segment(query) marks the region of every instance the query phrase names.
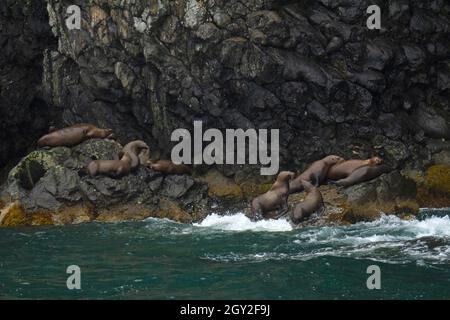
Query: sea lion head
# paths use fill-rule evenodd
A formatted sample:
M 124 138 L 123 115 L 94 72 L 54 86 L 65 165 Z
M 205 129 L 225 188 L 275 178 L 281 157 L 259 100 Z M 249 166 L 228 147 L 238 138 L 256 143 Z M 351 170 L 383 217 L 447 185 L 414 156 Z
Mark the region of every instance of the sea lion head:
M 277 180 L 282 181 L 290 182 L 294 177 L 296 175 L 292 172 L 288 171 L 283 171 L 278 174 Z
M 333 165 L 343 161 L 345 160 L 341 157 L 336 155 L 330 155 L 326 157 L 322 160 L 328 165 Z
M 106 138 L 106 139 L 113 140 L 117 140 L 117 136 L 113 133 L 110 133 Z M 112 129 L 107 129 L 110 130 Z
M 370 160 L 370 164 L 373 165 L 380 165 L 384 162 L 383 161 L 380 157 L 372 157 Z
M 137 142 L 136 140 L 136 148 L 139 154 L 141 151 L 148 150 L 149 150 L 149 146 L 143 141 L 138 140 Z
M 113 130 L 109 128 L 105 129 L 103 129 L 102 132 L 102 136 L 104 136 L 104 138 L 107 138 L 111 136 L 114 136 Z
M 114 137 L 113 130 L 111 129 L 102 129 L 95 127 L 93 128 L 86 128 L 88 137 L 91 137 L 99 139 L 104 139 L 112 137 Z

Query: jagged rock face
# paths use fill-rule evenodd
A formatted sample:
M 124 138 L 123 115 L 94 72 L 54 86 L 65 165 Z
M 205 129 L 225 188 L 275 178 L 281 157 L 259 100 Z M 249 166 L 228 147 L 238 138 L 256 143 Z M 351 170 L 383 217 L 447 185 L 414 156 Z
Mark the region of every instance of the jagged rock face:
M 62 212 L 68 212 L 75 208 L 88 207 L 93 220 L 102 215 L 108 215 L 110 220 L 124 208 L 128 210 L 133 207 L 141 219 L 149 216 L 163 217 L 185 222 L 189 222 L 204 216 L 208 207 L 207 186 L 189 176 L 173 175 L 166 176 L 147 168 L 141 166 L 134 172 L 119 179 L 114 179 L 104 176 L 92 178 L 87 174 L 86 167 L 90 161 L 98 159 L 118 159 L 118 153 L 122 150 L 122 146 L 115 141 L 92 139 L 72 148 L 60 147 L 47 150 L 38 150 L 31 153 L 21 160 L 17 166 L 9 173 L 8 185 L 5 191 L 9 198 L 19 202 L 23 210 L 30 215 L 37 212 L 56 215 Z M 129 213 L 123 216 L 128 220 L 136 217 Z
M 42 69 L 43 53 L 45 49 L 54 49 L 57 41 L 53 36 L 50 29 L 46 8 L 44 1 L 6 0 L 0 2 L 0 134 L 0 168 L 7 163 L 24 155 L 28 148 L 34 145 L 37 137 L 48 129 L 48 125 L 51 115 L 47 106 L 38 93 L 42 78 Z
M 118 1 L 114 0 L 62 1 L 48 0 L 50 23 L 59 43 L 58 51 L 49 52 L 46 58 L 45 84 L 49 102 L 64 110 L 63 120 L 67 123 L 86 121 L 113 128 L 124 142 L 137 138 L 146 140 L 166 152 L 170 151 L 167 142 L 173 129 L 182 127 L 191 128 L 193 119 L 203 120 L 205 127 L 226 128 L 281 128 L 281 165 L 297 168 L 327 153 L 338 153 L 347 157 L 381 154 L 395 167 L 429 158 L 430 148 L 422 148 L 434 138 L 450 138 L 450 37 L 450 4 L 445 0 L 339 1 L 286 1 L 184 0 Z M 65 7 L 77 3 L 82 9 L 82 31 L 68 31 L 65 25 Z M 366 29 L 367 7 L 376 2 L 382 9 L 382 31 Z M 441 149 L 450 147 L 444 143 Z

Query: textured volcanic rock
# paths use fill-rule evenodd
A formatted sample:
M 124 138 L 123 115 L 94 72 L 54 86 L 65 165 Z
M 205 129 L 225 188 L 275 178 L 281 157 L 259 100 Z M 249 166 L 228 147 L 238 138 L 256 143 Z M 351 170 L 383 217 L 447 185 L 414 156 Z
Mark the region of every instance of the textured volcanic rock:
M 113 129 L 122 144 L 135 139 L 145 140 L 151 146 L 152 156 L 168 157 L 171 149 L 170 135 L 175 128 L 191 128 L 194 120 L 202 120 L 204 128 L 280 128 L 281 168 L 300 172 L 307 164 L 332 152 L 348 158 L 380 155 L 397 173 L 406 170 L 424 172 L 436 159 L 450 151 L 450 4 L 445 0 L 329 0 L 275 1 L 275 0 L 22 0 L 1 2 L 0 43 L 0 166 L 18 156 L 52 123 L 60 127 L 84 121 Z M 136 180 L 127 180 L 132 185 L 102 178 L 101 180 L 78 176 L 85 159 L 71 159 L 66 153 L 71 150 L 63 147 L 49 152 L 52 158 L 63 157 L 65 164 L 44 169 L 32 161 L 30 175 L 23 177 L 21 190 L 31 198 L 22 205 L 32 207 L 37 204 L 57 207 L 88 200 L 101 209 L 108 204 L 120 206 L 137 197 Z M 259 170 L 250 166 L 222 166 L 205 178 L 211 183 L 226 177 L 225 192 L 216 192 L 221 189 L 220 183 L 210 190 L 210 194 L 223 194 L 225 198 L 248 196 L 256 187 L 259 178 L 265 189 L 268 182 L 267 177 L 257 178 Z M 156 174 L 140 169 L 136 176 L 146 179 L 146 192 L 155 192 L 170 200 L 178 197 L 185 200 L 175 202 L 181 211 L 173 210 L 173 202 L 166 201 L 158 207 L 181 213 L 192 199 L 189 190 L 198 185 L 188 177 L 172 177 L 160 180 Z M 67 30 L 66 7 L 77 3 L 83 9 L 81 30 Z M 382 11 L 382 30 L 368 30 L 366 9 L 370 4 L 378 4 Z M 404 181 L 400 175 L 377 180 L 385 189 L 400 187 L 395 181 Z M 91 146 L 94 149 L 75 152 L 77 158 L 100 152 L 98 146 L 82 145 L 82 148 Z M 352 194 L 373 190 L 373 183 L 357 187 Z M 384 192 L 369 201 L 380 204 Z M 95 213 L 108 221 L 108 213 Z M 8 191 L 13 192 L 14 183 L 8 186 Z M 49 153 L 37 153 L 46 158 Z
M 123 147 L 114 141 L 93 139 L 73 148 L 60 147 L 47 150 L 38 150 L 31 153 L 20 161 L 18 165 L 10 172 L 8 179 L 8 186 L 5 191 L 11 200 L 18 201 L 22 210 L 30 217 L 36 214 L 51 214 L 54 223 L 59 223 L 58 216 L 62 213 L 79 211 L 75 217 L 86 214 L 86 208 L 89 209 L 90 221 L 102 216 L 101 220 L 115 220 L 117 214 L 121 215 L 120 220 L 140 219 L 151 216 L 170 218 L 180 221 L 188 222 L 203 217 L 208 204 L 207 193 L 207 186 L 189 176 L 174 175 L 166 176 L 145 167 L 139 167 L 137 171 L 118 179 L 114 179 L 103 176 L 92 178 L 88 176 L 85 168 L 90 161 L 97 159 L 117 159 L 117 155 Z M 130 209 L 135 209 L 130 214 Z
M 42 77 L 43 56 L 46 49 L 52 50 L 56 48 L 57 41 L 53 36 L 49 27 L 45 1 L 6 0 L 0 2 L 0 134 L 0 168 L 9 162 L 16 161 L 18 157 L 23 156 L 29 147 L 34 147 L 36 138 L 48 129 L 48 124 L 52 116 L 49 109 L 39 93 Z
M 429 151 L 421 146 L 432 139 L 449 138 L 450 20 L 450 5 L 445 1 L 375 1 L 382 8 L 382 30 L 368 30 L 365 25 L 368 1 L 302 1 L 301 5 L 293 1 L 210 1 L 204 0 L 119 2 L 111 0 L 75 1 L 49 1 L 50 24 L 59 42 L 58 51 L 48 51 L 45 58 L 45 83 L 48 103 L 63 110 L 62 122 L 88 121 L 114 128 L 123 142 L 138 138 L 148 141 L 154 148 L 168 154 L 170 132 L 177 127 L 191 128 L 193 119 L 203 119 L 205 127 L 226 128 L 281 128 L 281 164 L 295 169 L 328 153 L 338 153 L 346 157 L 380 154 L 394 167 L 418 164 L 417 159 L 431 159 Z M 66 30 L 64 9 L 73 2 L 81 6 L 83 18 L 82 31 Z M 403 151 L 401 156 L 393 155 L 392 145 Z
M 393 171 L 369 182 L 356 185 L 348 188 L 344 188 L 342 191 L 347 197 L 348 209 L 343 218 L 346 221 L 355 222 L 373 220 L 379 217 L 382 213 L 389 214 L 410 214 L 414 215 L 418 213 L 419 209 L 419 205 L 416 199 L 417 191 L 417 187 L 415 181 L 402 175 L 397 171 Z

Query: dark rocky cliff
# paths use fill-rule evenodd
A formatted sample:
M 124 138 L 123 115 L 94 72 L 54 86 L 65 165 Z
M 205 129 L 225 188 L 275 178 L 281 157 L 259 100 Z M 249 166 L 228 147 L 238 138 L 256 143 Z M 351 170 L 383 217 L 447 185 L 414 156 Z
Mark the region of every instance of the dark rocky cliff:
M 382 10 L 382 30 L 368 30 L 366 26 L 366 8 L 373 2 L 348 0 L 330 1 L 214 1 L 186 0 L 116 1 L 112 0 L 68 1 L 48 0 L 49 23 L 58 42 L 57 50 L 49 33 L 44 1 L 2 1 L 2 56 L 2 139 L 1 163 L 5 164 L 5 155 L 18 153 L 17 146 L 28 142 L 12 140 L 34 138 L 50 120 L 60 125 L 83 121 L 114 128 L 123 143 L 135 138 L 143 138 L 167 153 L 167 142 L 172 129 L 191 126 L 194 119 L 204 120 L 205 126 L 219 128 L 281 128 L 282 163 L 300 165 L 330 152 L 350 156 L 356 152 L 363 156 L 376 153 L 383 155 L 396 166 L 430 159 L 430 153 L 449 146 L 440 139 L 450 139 L 450 5 L 444 0 L 424 1 L 407 0 L 377 1 Z M 66 30 L 66 7 L 77 3 L 82 9 L 82 30 Z M 45 103 L 34 94 L 40 83 L 44 55 L 43 87 Z M 53 112 L 55 119 L 48 119 L 49 110 Z
M 89 122 L 114 129 L 121 143 L 141 138 L 151 145 L 152 153 L 167 156 L 170 152 L 170 133 L 177 128 L 191 128 L 194 120 L 202 120 L 206 128 L 280 128 L 281 168 L 300 170 L 308 163 L 327 154 L 335 153 L 348 158 L 381 155 L 394 169 L 418 173 L 417 181 L 426 179 L 425 170 L 434 164 L 450 165 L 450 4 L 444 0 L 393 0 L 389 1 L 343 0 L 286 1 L 264 0 L 142 0 L 130 1 L 108 0 L 47 0 L 33 1 L 18 0 L 1 2 L 0 102 L 1 144 L 0 166 L 34 146 L 34 139 L 50 125 L 62 126 L 80 122 Z M 82 30 L 68 30 L 65 23 L 67 6 L 78 4 L 82 10 Z M 366 8 L 377 3 L 382 9 L 382 30 L 368 30 Z M 243 167 L 217 168 L 238 184 L 247 178 L 239 172 Z
M 48 131 L 48 124 L 52 117 L 50 108 L 46 105 L 41 94 L 40 88 L 42 81 L 44 51 L 56 49 L 57 39 L 53 37 L 48 21 L 45 1 L 25 1 L 21 0 L 15 1 L 6 0 L 0 2 L 0 135 L 0 168 L 8 164 L 13 164 L 31 148 L 34 147 L 36 139 L 44 132 Z
M 68 31 L 65 26 L 65 8 L 75 1 L 49 1 L 50 24 L 59 42 L 58 51 L 48 51 L 45 60 L 45 85 L 48 103 L 63 111 L 62 120 L 66 123 L 86 121 L 113 128 L 124 142 L 140 137 L 168 152 L 167 141 L 173 129 L 183 127 L 190 128 L 194 119 L 202 119 L 206 126 L 217 128 L 281 128 L 282 164 L 301 165 L 329 153 L 339 153 L 343 156 L 381 154 L 395 166 L 410 163 L 419 164 L 439 148 L 430 138 L 450 138 L 450 4 L 444 0 L 424 1 L 407 0 L 377 1 L 382 10 L 382 30 L 368 30 L 366 26 L 366 9 L 372 2 L 363 0 L 315 1 L 212 1 L 188 0 L 172 1 L 158 0 L 129 2 L 112 0 L 76 1 L 83 9 L 82 31 Z

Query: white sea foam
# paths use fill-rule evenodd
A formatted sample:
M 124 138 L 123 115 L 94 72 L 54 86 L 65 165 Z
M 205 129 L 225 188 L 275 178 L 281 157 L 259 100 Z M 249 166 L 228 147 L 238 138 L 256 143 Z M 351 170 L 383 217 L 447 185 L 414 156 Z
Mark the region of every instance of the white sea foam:
M 358 259 L 368 259 L 381 262 L 399 264 L 414 262 L 419 264 L 428 262 L 435 263 L 450 263 L 450 220 L 449 216 L 441 217 L 430 217 L 424 220 L 405 221 L 393 216 L 385 216 L 375 222 L 361 223 L 350 226 L 334 227 L 325 227 L 301 229 L 292 234 L 292 243 L 296 246 L 295 250 L 285 247 L 271 248 L 267 251 L 252 253 L 242 253 L 238 252 L 222 255 L 209 254 L 204 256 L 205 259 L 219 261 L 237 261 L 260 262 L 270 260 L 299 260 L 304 261 L 324 256 L 345 257 L 350 257 Z M 222 217 L 213 214 L 207 221 L 202 222 L 202 226 L 213 226 L 222 228 L 233 228 L 246 231 L 245 227 L 248 222 L 255 228 L 258 223 L 247 221 L 242 218 L 237 219 L 236 216 Z M 277 228 L 276 221 L 270 221 L 269 226 L 283 232 L 282 228 Z
M 246 216 L 242 213 L 239 213 L 231 215 L 222 216 L 214 213 L 207 216 L 204 220 L 199 223 L 194 224 L 194 226 L 201 227 L 207 227 L 220 230 L 231 231 L 264 231 L 275 232 L 292 231 L 292 226 L 288 221 L 284 219 L 274 220 L 270 220 L 252 221 Z

